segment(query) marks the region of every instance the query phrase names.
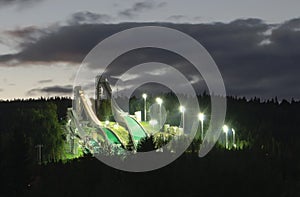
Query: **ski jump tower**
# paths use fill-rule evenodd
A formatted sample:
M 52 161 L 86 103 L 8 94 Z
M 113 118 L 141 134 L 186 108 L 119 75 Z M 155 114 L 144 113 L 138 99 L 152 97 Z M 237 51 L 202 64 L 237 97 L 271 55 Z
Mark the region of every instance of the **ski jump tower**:
M 103 100 L 108 100 L 112 97 L 111 96 L 112 91 L 108 81 L 106 77 L 104 76 L 98 76 L 96 77 L 95 86 L 96 88 L 95 95 L 96 93 L 95 98 L 96 98 L 95 103 L 95 111 L 98 117 L 99 118 L 101 102 Z

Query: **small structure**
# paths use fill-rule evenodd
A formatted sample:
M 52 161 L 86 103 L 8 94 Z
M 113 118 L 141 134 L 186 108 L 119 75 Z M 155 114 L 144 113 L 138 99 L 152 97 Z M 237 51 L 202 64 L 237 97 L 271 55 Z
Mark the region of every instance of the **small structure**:
M 136 111 L 135 114 L 135 119 L 139 122 L 141 122 L 142 118 L 142 117 L 141 113 L 142 115 L 141 111 Z

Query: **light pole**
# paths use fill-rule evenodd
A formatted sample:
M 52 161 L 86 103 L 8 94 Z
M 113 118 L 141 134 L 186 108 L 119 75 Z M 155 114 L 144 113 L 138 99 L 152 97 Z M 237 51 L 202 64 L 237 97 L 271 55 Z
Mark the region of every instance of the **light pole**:
M 144 120 L 146 123 L 146 118 L 147 114 L 146 105 L 147 94 L 144 93 L 142 96 L 144 100 Z
M 236 139 L 235 135 L 236 135 L 235 129 L 232 128 L 233 140 L 233 147 L 236 148 Z
M 160 113 L 159 118 L 159 124 L 161 128 L 162 125 L 162 115 L 161 106 L 163 102 L 164 101 L 160 98 L 158 97 L 157 96 L 156 101 L 159 105 L 159 115 Z
M 204 134 L 203 133 L 203 124 L 205 117 L 206 116 L 202 113 L 200 113 L 199 112 L 198 117 L 201 123 L 201 141 L 203 141 Z
M 225 133 L 226 139 L 225 144 L 227 150 L 228 148 L 228 133 L 229 129 L 227 125 L 224 125 L 223 128 L 223 132 Z
M 37 153 L 37 160 L 39 165 L 43 164 L 42 163 L 42 151 L 43 145 L 41 144 L 39 144 L 34 147 L 37 148 L 38 152 Z
M 184 117 L 185 107 L 184 106 L 180 106 L 179 108 L 179 112 L 180 111 L 182 115 L 181 120 L 182 118 L 182 124 L 183 122 L 182 127 L 184 132 L 185 121 Z

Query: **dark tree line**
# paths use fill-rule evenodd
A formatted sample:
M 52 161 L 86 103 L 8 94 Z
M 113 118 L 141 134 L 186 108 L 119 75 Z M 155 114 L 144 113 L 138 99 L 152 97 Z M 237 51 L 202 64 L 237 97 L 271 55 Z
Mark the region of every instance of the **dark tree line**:
M 0 150 L 1 160 L 0 164 L 1 178 L 5 183 L 3 188 L 0 192 L 1 197 L 1 193 L 5 194 L 9 193 L 13 196 L 19 194 L 20 191 L 23 191 L 27 183 L 29 183 L 36 168 L 37 160 L 37 145 L 42 145 L 42 161 L 47 162 L 59 161 L 63 157 L 64 151 L 64 132 L 63 127 L 66 114 L 66 108 L 70 106 L 70 100 L 67 98 L 54 98 L 46 99 L 42 98 L 38 100 L 24 100 L 4 101 L 0 102 Z

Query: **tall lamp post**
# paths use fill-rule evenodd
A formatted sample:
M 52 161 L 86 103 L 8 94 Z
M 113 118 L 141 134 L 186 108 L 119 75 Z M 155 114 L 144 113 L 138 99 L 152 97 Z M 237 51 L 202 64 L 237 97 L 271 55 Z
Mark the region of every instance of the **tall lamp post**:
M 159 97 L 155 99 L 157 100 L 156 101 L 159 105 L 159 115 L 160 113 L 159 118 L 159 125 L 162 126 L 162 113 L 161 106 L 163 102 L 163 100 Z
M 146 121 L 147 117 L 146 119 L 147 114 L 146 105 L 147 94 L 144 93 L 142 96 L 144 100 L 144 119 L 145 123 Z
M 225 134 L 226 138 L 225 141 L 226 139 L 225 144 L 227 150 L 228 148 L 228 133 L 229 129 L 227 125 L 224 125 L 223 127 L 223 131 Z
M 42 151 L 43 145 L 41 144 L 39 144 L 34 147 L 37 148 L 38 152 L 37 153 L 37 160 L 39 165 L 43 164 L 42 163 Z
M 232 128 L 233 140 L 233 147 L 236 148 L 236 135 L 235 137 L 236 134 L 235 129 Z
M 203 124 L 205 117 L 206 116 L 202 113 L 200 113 L 199 112 L 198 117 L 201 123 L 201 141 L 203 141 L 204 134 L 203 131 L 204 133 L 203 128 Z
M 182 116 L 181 117 L 183 125 L 182 123 L 182 126 L 184 132 L 185 120 L 184 115 L 185 111 L 185 107 L 184 106 L 180 106 L 179 109 L 180 113 L 181 111 Z

